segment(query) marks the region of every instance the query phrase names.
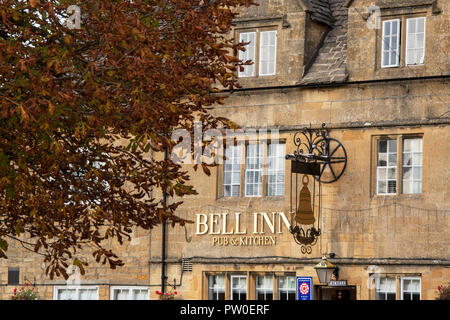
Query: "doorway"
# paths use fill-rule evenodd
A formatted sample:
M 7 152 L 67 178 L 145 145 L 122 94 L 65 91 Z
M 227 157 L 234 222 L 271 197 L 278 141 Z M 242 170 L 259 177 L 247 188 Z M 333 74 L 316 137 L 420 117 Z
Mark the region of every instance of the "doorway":
M 317 300 L 356 300 L 356 286 L 331 287 L 327 286 L 316 286 L 316 294 Z

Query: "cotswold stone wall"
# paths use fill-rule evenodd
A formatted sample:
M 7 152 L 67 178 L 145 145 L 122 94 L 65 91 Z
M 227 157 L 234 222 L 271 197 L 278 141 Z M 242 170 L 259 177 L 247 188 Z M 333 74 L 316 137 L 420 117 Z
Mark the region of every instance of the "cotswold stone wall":
M 278 129 L 288 154 L 294 151 L 293 136 L 295 131 L 309 125 L 317 127 L 325 122 L 330 129 L 330 135 L 342 142 L 347 152 L 348 161 L 345 173 L 337 182 L 323 186 L 322 236 L 309 255 L 303 255 L 290 234 L 281 212 L 289 221 L 290 162 L 286 160 L 284 196 L 252 198 L 246 197 L 224 198 L 219 195 L 223 167 L 214 168 L 210 177 L 186 165 L 198 195 L 186 198 L 177 215 L 192 221 L 184 227 L 168 227 L 167 240 L 168 284 L 175 285 L 181 299 L 205 299 L 205 272 L 260 273 L 285 272 L 314 277 L 314 283 L 318 283 L 313 266 L 324 253 L 335 252 L 336 258 L 332 261 L 340 266 L 340 278 L 357 287 L 357 299 L 374 299 L 374 291 L 367 286 L 369 265 L 378 265 L 385 274 L 421 275 L 423 299 L 433 299 L 437 293 L 437 286 L 450 280 L 450 191 L 449 108 L 449 26 L 450 2 L 437 0 L 440 13 L 433 12 L 432 1 L 383 1 L 379 4 L 401 5 L 396 9 L 382 8 L 382 17 L 404 14 L 424 14 L 427 18 L 426 58 L 424 66 L 379 69 L 378 31 L 366 28 L 366 20 L 356 10 L 363 12 L 373 1 L 355 0 L 349 6 L 346 61 L 340 70 L 345 69 L 348 75 L 347 83 L 319 85 L 301 83 L 302 73 L 326 27 L 310 20 L 311 14 L 305 11 L 300 0 L 266 0 L 244 12 L 235 25 L 237 31 L 260 27 L 276 29 L 278 33 L 277 62 L 277 76 L 241 80 L 243 89 L 233 93 L 223 106 L 217 106 L 213 111 L 216 115 L 228 117 L 244 128 Z M 132 240 L 121 245 L 110 243 L 126 265 L 115 270 L 94 262 L 89 251 L 84 254 L 90 265 L 81 279 L 83 284 L 99 285 L 99 299 L 110 299 L 110 285 L 150 285 L 151 298 L 155 299 L 161 283 L 161 226 L 150 231 L 136 230 Z M 375 138 L 387 135 L 420 135 L 423 139 L 422 193 L 414 195 L 377 196 L 374 191 Z M 53 299 L 53 285 L 66 284 L 62 279 L 52 281 L 44 275 L 41 257 L 23 249 L 20 245 L 11 243 L 7 260 L 0 260 L 0 299 L 8 299 L 14 287 L 6 285 L 8 267 L 20 267 L 20 283 L 36 283 L 40 298 Z M 182 268 L 182 259 L 188 259 L 193 269 Z M 412 13 L 405 7 L 418 2 L 428 3 L 423 6 L 412 6 Z M 207 218 L 208 232 L 198 220 Z M 320 64 L 310 71 L 322 70 Z M 318 28 L 305 31 L 305 26 Z M 407 77 L 416 78 L 412 80 L 398 79 Z

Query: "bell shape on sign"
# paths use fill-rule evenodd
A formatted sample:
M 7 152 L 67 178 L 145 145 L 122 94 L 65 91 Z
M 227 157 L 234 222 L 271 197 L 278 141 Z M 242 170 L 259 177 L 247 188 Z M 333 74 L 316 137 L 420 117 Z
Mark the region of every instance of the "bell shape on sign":
M 299 202 L 297 211 L 295 216 L 295 220 L 298 224 L 305 225 L 309 225 L 314 224 L 315 220 L 314 213 L 311 203 L 311 194 L 309 190 L 307 184 L 308 186 L 309 179 L 307 175 L 304 175 L 302 180 L 303 186 L 300 192 L 299 197 Z M 305 180 L 306 177 L 306 182 Z

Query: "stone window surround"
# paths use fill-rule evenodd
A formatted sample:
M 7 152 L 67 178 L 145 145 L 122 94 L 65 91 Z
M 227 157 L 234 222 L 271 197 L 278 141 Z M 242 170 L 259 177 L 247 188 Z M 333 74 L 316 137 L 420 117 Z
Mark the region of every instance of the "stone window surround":
M 425 33 L 425 59 L 423 64 L 417 65 L 406 65 L 406 37 L 407 19 L 412 18 L 417 18 L 421 17 L 425 18 L 425 26 L 429 16 L 436 14 L 433 8 L 431 0 L 423 4 L 417 5 L 391 7 L 381 6 L 381 13 L 380 22 L 381 28 L 376 30 L 376 63 L 375 70 L 381 73 L 390 73 L 389 69 L 400 69 L 400 70 L 413 68 L 418 71 L 425 68 L 427 56 L 426 51 L 427 45 L 426 43 L 428 38 Z M 395 67 L 382 67 L 381 61 L 382 57 L 383 22 L 387 20 L 392 20 L 395 19 L 400 19 L 400 48 L 399 46 L 400 53 L 399 66 Z
M 262 190 L 262 196 L 245 197 L 245 182 L 246 150 L 241 151 L 240 188 L 240 196 L 230 196 L 224 197 L 223 185 L 224 183 L 224 164 L 219 164 L 217 167 L 217 175 L 216 196 L 216 200 L 223 201 L 234 201 L 238 200 L 255 198 L 256 199 L 261 199 L 261 198 L 273 200 L 283 200 L 285 195 L 281 196 L 268 196 L 268 182 L 267 184 L 268 176 L 268 146 L 271 142 L 271 138 L 266 140 L 258 140 L 258 142 L 263 144 L 262 152 L 263 156 Z M 286 138 L 279 138 L 278 143 L 286 145 Z M 249 142 L 247 141 L 238 140 L 238 146 L 241 142 L 245 147 L 245 149 Z M 287 167 L 285 164 L 285 178 L 287 173 Z M 285 180 L 285 189 L 286 187 L 286 178 Z M 226 146 L 224 143 L 224 149 Z
M 110 300 L 115 300 L 114 297 L 114 291 L 118 289 L 138 290 L 146 290 L 148 291 L 147 295 L 148 295 L 146 300 L 149 300 L 150 294 L 150 288 L 147 286 L 122 286 L 118 285 L 120 286 L 111 286 L 110 289 Z
M 255 57 L 255 77 L 239 77 L 239 82 L 243 87 L 254 86 L 259 86 L 261 85 L 266 86 L 268 82 L 271 83 L 283 77 L 279 72 L 279 61 L 281 57 L 280 53 L 283 45 L 282 37 L 283 35 L 283 30 L 290 27 L 286 15 L 279 15 L 275 16 L 242 17 L 232 21 L 236 24 L 231 34 L 237 44 L 239 40 L 239 34 L 242 32 L 256 32 L 256 40 L 257 38 Z M 275 68 L 276 72 L 275 75 L 262 76 L 258 76 L 259 68 L 258 62 L 259 58 L 259 31 L 277 31 L 276 54 Z M 237 70 L 236 75 L 237 77 Z
M 235 32 L 235 41 L 238 42 L 240 38 L 240 34 L 243 33 L 254 32 L 256 41 L 255 44 L 255 60 L 253 65 L 254 67 L 254 75 L 245 77 L 238 77 L 240 81 L 245 80 L 250 81 L 248 80 L 263 78 L 271 78 L 277 76 L 277 67 L 278 63 L 277 62 L 279 55 L 279 39 L 280 35 L 279 28 L 277 25 L 270 24 L 262 26 L 249 28 L 248 27 L 244 28 L 236 28 L 234 32 Z M 271 75 L 260 75 L 260 51 L 261 37 L 261 33 L 266 31 L 276 31 L 276 36 L 275 43 L 276 47 L 275 54 L 275 74 Z
M 96 289 L 97 296 L 95 300 L 99 300 L 99 286 L 82 286 L 72 285 L 74 286 L 68 285 L 70 286 L 54 286 L 53 289 L 53 300 L 58 300 L 58 292 L 59 290 L 70 289 L 74 289 L 77 291 L 77 295 L 78 297 L 80 296 L 79 291 L 82 290 Z M 78 300 L 80 299 L 76 299 L 74 300 Z
M 422 192 L 413 194 L 405 194 L 402 192 L 403 188 L 403 180 L 402 176 L 403 168 L 403 140 L 411 138 L 422 138 L 422 166 L 424 169 L 423 160 L 424 162 L 423 133 L 412 133 L 404 134 L 398 133 L 396 134 L 389 134 L 381 135 L 383 134 L 373 135 L 372 138 L 371 148 L 370 181 L 371 190 L 370 192 L 371 198 L 398 197 L 408 197 L 417 199 L 422 197 L 425 191 L 423 183 L 424 179 L 424 171 L 422 168 Z M 396 194 L 377 194 L 377 170 L 378 148 L 378 139 L 397 139 L 397 173 Z
M 402 300 L 402 279 L 418 279 L 420 280 L 421 292 L 422 290 L 422 274 L 418 273 L 380 273 L 378 278 L 391 278 L 395 279 L 396 283 L 396 300 Z M 375 286 L 370 290 L 369 295 L 369 299 L 376 299 L 376 288 Z M 420 298 L 421 300 L 423 295 L 420 291 Z M 377 281 L 376 278 L 375 281 Z

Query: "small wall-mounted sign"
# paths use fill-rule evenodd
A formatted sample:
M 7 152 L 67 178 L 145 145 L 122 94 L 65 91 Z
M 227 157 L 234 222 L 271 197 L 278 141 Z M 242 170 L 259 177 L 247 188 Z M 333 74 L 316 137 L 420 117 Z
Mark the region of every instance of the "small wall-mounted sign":
M 296 278 L 297 290 L 297 300 L 312 300 L 312 277 L 298 277 Z
M 337 287 L 343 287 L 347 286 L 347 281 L 345 280 L 331 280 L 328 284 L 328 286 Z

